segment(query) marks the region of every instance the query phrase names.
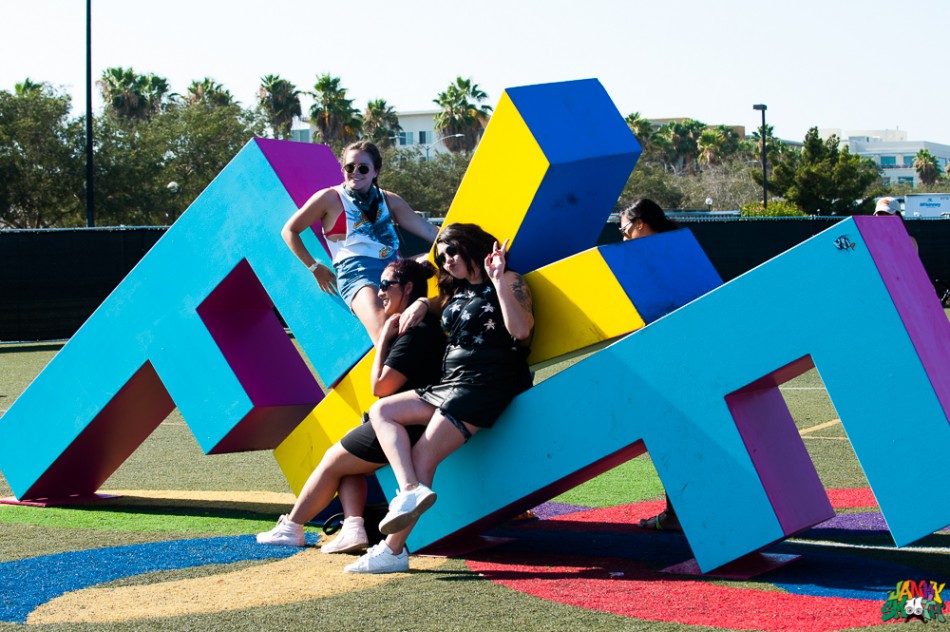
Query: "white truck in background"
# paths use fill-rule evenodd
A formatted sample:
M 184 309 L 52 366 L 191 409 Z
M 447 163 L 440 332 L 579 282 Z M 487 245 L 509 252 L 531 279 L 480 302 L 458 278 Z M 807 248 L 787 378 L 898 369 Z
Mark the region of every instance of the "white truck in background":
M 929 217 L 935 217 L 950 218 L 950 194 L 908 194 L 903 197 L 904 208 L 903 212 L 904 218 Z

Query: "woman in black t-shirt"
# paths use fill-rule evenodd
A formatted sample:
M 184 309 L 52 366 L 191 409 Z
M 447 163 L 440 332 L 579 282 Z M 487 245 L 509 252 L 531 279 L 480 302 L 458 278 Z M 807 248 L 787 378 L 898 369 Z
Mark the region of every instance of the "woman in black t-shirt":
M 378 470 L 387 460 L 370 423 L 364 423 L 351 431 L 327 450 L 320 463 L 308 479 L 290 513 L 281 517 L 273 530 L 257 535 L 257 541 L 263 544 L 301 546 L 305 544 L 303 525 L 328 505 L 338 490 L 345 516 L 340 536 L 322 547 L 324 553 L 343 553 L 363 550 L 368 544 L 362 516 L 366 498 L 366 475 Z M 412 259 L 400 259 L 389 264 L 383 271 L 378 293 L 387 317 L 375 345 L 376 353 L 371 373 L 372 394 L 380 397 L 411 389 L 421 388 L 439 381 L 446 338 L 435 316 L 429 316 L 416 326 L 399 335 L 399 315 L 410 305 L 427 294 L 427 280 L 436 272 L 429 262 L 420 263 Z M 413 444 L 424 433 L 424 426 L 412 426 L 407 429 Z

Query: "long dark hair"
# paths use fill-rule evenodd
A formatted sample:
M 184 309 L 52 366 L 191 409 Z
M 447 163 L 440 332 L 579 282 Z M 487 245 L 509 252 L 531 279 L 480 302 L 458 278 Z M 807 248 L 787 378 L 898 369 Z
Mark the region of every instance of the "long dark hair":
M 421 262 L 410 258 L 402 258 L 389 263 L 386 267 L 391 270 L 394 280 L 402 284 L 412 282 L 412 290 L 408 298 L 408 302 L 412 302 L 420 298 L 426 297 L 428 293 L 428 279 L 436 275 L 436 268 L 428 261 Z
M 480 270 L 484 280 L 488 280 L 488 275 L 484 265 L 485 259 L 492 252 L 496 238 L 476 224 L 466 223 L 454 223 L 443 227 L 435 241 L 435 245 L 442 243 L 447 245 L 452 244 L 458 247 L 459 254 L 470 272 Z M 450 298 L 461 284 L 460 280 L 453 277 L 444 270 L 440 261 L 437 256 L 437 261 L 439 265 L 438 286 L 441 299 L 443 303 Z
M 668 218 L 661 207 L 655 202 L 646 198 L 642 198 L 637 200 L 629 207 L 622 211 L 622 215 L 631 221 L 636 219 L 640 219 L 646 223 L 654 232 L 659 233 L 677 229 L 680 227 L 678 223 Z

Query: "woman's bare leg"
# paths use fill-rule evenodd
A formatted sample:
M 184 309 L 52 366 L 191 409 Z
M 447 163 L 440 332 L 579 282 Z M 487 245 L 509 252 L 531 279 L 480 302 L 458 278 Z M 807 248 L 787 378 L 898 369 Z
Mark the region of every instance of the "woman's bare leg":
M 339 488 L 344 477 L 369 474 L 377 470 L 381 465 L 362 460 L 348 452 L 338 442 L 328 449 L 320 463 L 308 479 L 288 517 L 290 521 L 299 524 L 305 524 L 330 503 Z M 361 507 L 352 515 L 362 515 Z M 340 501 L 346 500 L 344 494 Z
M 409 391 L 383 398 L 374 403 L 369 412 L 369 418 L 379 441 L 402 490 L 413 489 L 418 482 L 412 459 L 412 447 L 405 426 L 415 424 L 426 425 L 436 411 L 435 407 L 421 400 L 415 392 Z
M 419 482 L 431 488 L 437 466 L 441 462 L 465 443 L 465 439 L 459 430 L 443 415 L 437 411 L 428 425 L 425 434 L 412 448 L 412 458 L 419 478 Z M 408 527 L 394 534 L 387 536 L 386 541 L 388 547 L 395 553 L 401 552 L 410 533 L 417 521 L 413 520 Z M 473 436 L 480 428 L 468 424 L 464 425 Z
M 338 495 L 340 499 L 345 518 L 363 515 L 366 504 L 367 494 L 367 486 L 365 474 L 358 475 L 349 475 L 341 478 L 338 489 Z
M 358 290 L 351 302 L 351 308 L 366 330 L 374 344 L 378 340 L 379 334 L 385 322 L 386 317 L 382 303 L 378 296 L 376 287 L 372 285 L 366 285 Z

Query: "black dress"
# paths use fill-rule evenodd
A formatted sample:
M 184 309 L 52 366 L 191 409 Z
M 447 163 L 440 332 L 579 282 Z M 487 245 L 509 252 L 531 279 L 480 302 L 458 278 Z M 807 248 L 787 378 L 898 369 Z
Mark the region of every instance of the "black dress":
M 438 385 L 417 389 L 421 399 L 437 407 L 448 417 L 482 428 L 491 427 L 514 396 L 531 386 L 531 375 L 526 361 L 528 350 L 511 337 L 505 326 L 497 293 L 491 282 L 474 285 L 466 283 L 460 287 L 446 305 L 442 317 L 442 326 L 449 338 L 443 361 L 442 379 Z

